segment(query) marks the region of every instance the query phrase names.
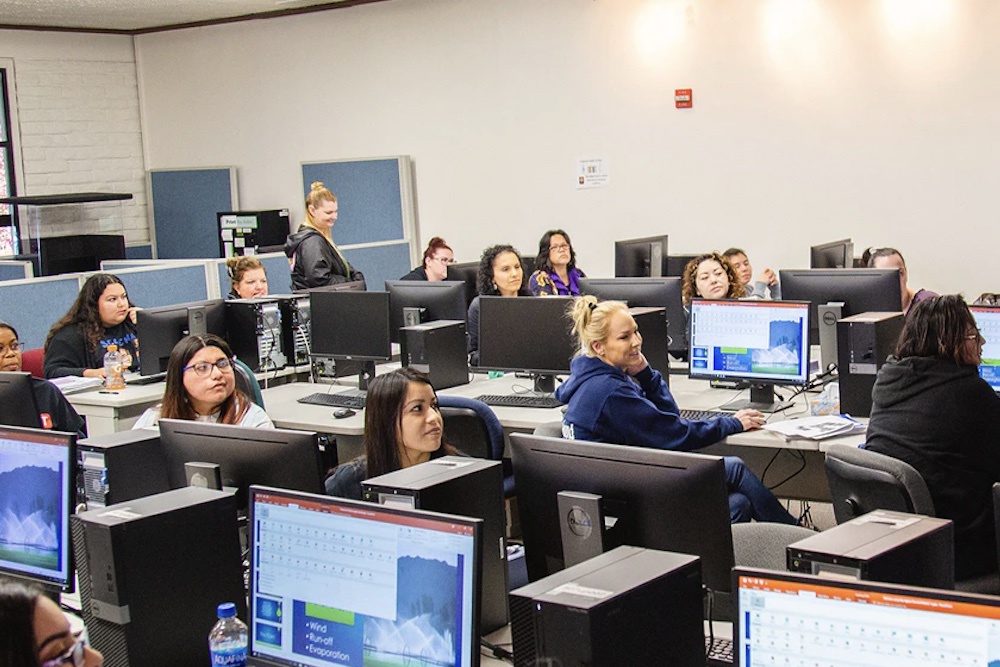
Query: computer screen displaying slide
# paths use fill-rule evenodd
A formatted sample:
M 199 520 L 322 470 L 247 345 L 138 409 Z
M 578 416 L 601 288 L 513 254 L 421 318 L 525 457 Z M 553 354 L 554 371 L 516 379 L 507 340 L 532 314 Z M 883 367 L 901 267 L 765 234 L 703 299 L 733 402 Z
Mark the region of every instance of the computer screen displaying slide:
M 1000 665 L 1000 597 L 854 580 L 828 579 L 816 576 L 736 568 L 734 574 L 737 590 L 738 619 L 734 632 L 735 664 L 744 667 L 784 665 L 849 665 L 853 667 L 939 667 L 945 665 Z
M 1000 395 L 1000 307 L 980 306 L 971 306 L 970 309 L 975 319 L 978 328 L 985 341 L 982 352 L 982 357 L 979 368 L 979 375 Z
M 375 665 L 437 665 L 478 666 L 482 520 L 472 519 L 255 486 L 251 488 L 250 623 L 249 664 L 286 666 Z

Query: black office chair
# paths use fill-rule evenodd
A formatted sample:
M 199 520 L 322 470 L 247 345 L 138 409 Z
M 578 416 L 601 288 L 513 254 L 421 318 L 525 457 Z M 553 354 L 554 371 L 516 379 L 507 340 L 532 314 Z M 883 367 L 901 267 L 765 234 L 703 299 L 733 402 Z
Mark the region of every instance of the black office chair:
M 438 401 L 444 423 L 444 440 L 470 456 L 504 462 L 504 497 L 514 496 L 515 488 L 512 468 L 503 456 L 505 446 L 503 428 L 495 414 L 489 406 L 478 400 L 458 396 L 438 395 Z
M 236 388 L 248 395 L 251 399 L 255 403 L 263 409 L 265 407 L 260 385 L 250 367 L 239 359 L 234 359 L 233 366 L 236 384 Z
M 825 467 L 830 489 L 836 521 L 840 524 L 877 509 L 882 509 L 931 516 L 935 516 L 935 509 L 927 486 L 919 472 L 908 464 L 900 460 L 858 447 L 834 444 L 826 451 Z

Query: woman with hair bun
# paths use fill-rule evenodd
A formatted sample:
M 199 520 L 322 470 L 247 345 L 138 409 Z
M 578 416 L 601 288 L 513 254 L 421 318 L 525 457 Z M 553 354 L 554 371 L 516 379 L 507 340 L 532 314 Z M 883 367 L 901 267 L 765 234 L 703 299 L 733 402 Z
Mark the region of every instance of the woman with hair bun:
M 581 347 L 571 363 L 571 375 L 556 391 L 556 398 L 568 406 L 563 418 L 563 435 L 567 438 L 680 451 L 691 451 L 711 445 L 732 434 L 762 428 L 765 416 L 757 410 L 741 410 L 733 415 L 704 420 L 687 420 L 680 417 L 678 407 L 660 373 L 651 367 L 642 353 L 642 338 L 626 304 L 619 301 L 599 302 L 593 295 L 574 299 L 570 314 Z M 738 457 L 723 457 L 732 522 L 761 521 L 795 524 L 796 520 Z
M 332 239 L 331 231 L 338 217 L 338 199 L 319 181 L 312 183 L 310 192 L 305 201 L 305 219 L 296 232 L 287 238 L 284 251 L 290 262 L 293 290 L 300 290 L 340 283 L 365 280 L 363 274 L 352 267 Z
M 448 266 L 455 263 L 453 251 L 441 237 L 434 236 L 429 242 L 423 254 L 422 265 L 414 269 L 409 273 L 401 277 L 401 280 L 426 281 L 442 281 L 446 279 Z
M 267 296 L 269 292 L 266 272 L 262 263 L 256 256 L 239 256 L 227 259 L 226 263 L 231 282 L 231 291 L 227 297 L 231 299 L 244 298 L 254 298 Z

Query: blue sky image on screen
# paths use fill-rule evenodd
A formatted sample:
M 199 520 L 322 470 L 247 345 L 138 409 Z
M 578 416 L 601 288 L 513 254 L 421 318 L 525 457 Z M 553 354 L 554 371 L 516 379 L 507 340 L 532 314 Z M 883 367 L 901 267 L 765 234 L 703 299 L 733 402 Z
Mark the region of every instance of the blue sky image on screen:
M 66 446 L 1 438 L 0 443 L 0 566 L 30 576 L 57 580 L 65 578 L 68 566 L 66 554 L 61 548 L 66 538 L 65 464 Z
M 302 507 L 285 507 L 258 502 L 255 507 L 256 560 L 252 628 L 255 651 L 296 664 L 368 666 L 419 665 L 462 665 L 469 648 L 463 644 L 472 620 L 470 587 L 473 552 L 473 536 L 443 533 L 425 528 L 367 520 Z
M 1000 307 L 975 307 L 970 307 L 981 334 L 985 340 L 983 347 L 981 362 L 979 368 L 979 374 L 996 392 L 1000 393 Z

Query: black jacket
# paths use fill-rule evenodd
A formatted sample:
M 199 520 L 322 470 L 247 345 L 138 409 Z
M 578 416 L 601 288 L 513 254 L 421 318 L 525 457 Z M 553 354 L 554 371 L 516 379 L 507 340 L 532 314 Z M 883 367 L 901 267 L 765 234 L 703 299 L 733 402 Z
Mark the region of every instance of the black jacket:
M 291 272 L 292 290 L 301 290 L 352 281 L 363 281 L 364 277 L 362 273 L 353 269 L 338 253 L 321 233 L 303 224 L 296 232 L 288 236 L 284 248 L 285 255 L 293 260 Z
M 102 368 L 104 356 L 109 345 L 114 344 L 131 355 L 132 360 L 128 370 L 137 371 L 139 367 L 139 349 L 136 326 L 129 318 L 120 324 L 104 330 L 96 350 L 92 350 L 79 325 L 70 324 L 57 331 L 50 340 L 44 354 L 44 370 L 46 378 L 52 378 L 66 376 L 81 376 L 84 370 Z
M 84 418 L 80 416 L 58 388 L 49 381 L 36 378 L 32 378 L 32 390 L 34 394 L 39 412 L 44 415 L 48 415 L 48 423 L 45 427 L 55 430 L 76 433 L 80 439 L 87 437 L 86 424 Z
M 1000 398 L 978 374 L 977 368 L 935 358 L 910 357 L 882 366 L 873 389 L 873 406 L 867 434 L 866 448 L 908 462 L 923 476 L 931 494 L 937 516 L 953 520 L 955 529 L 956 577 L 964 578 L 997 570 L 997 557 L 991 489 L 993 482 L 1000 481 Z
M 428 279 L 426 269 L 422 266 L 413 269 L 413 270 L 400 278 L 400 280 L 413 281 L 427 281 Z

